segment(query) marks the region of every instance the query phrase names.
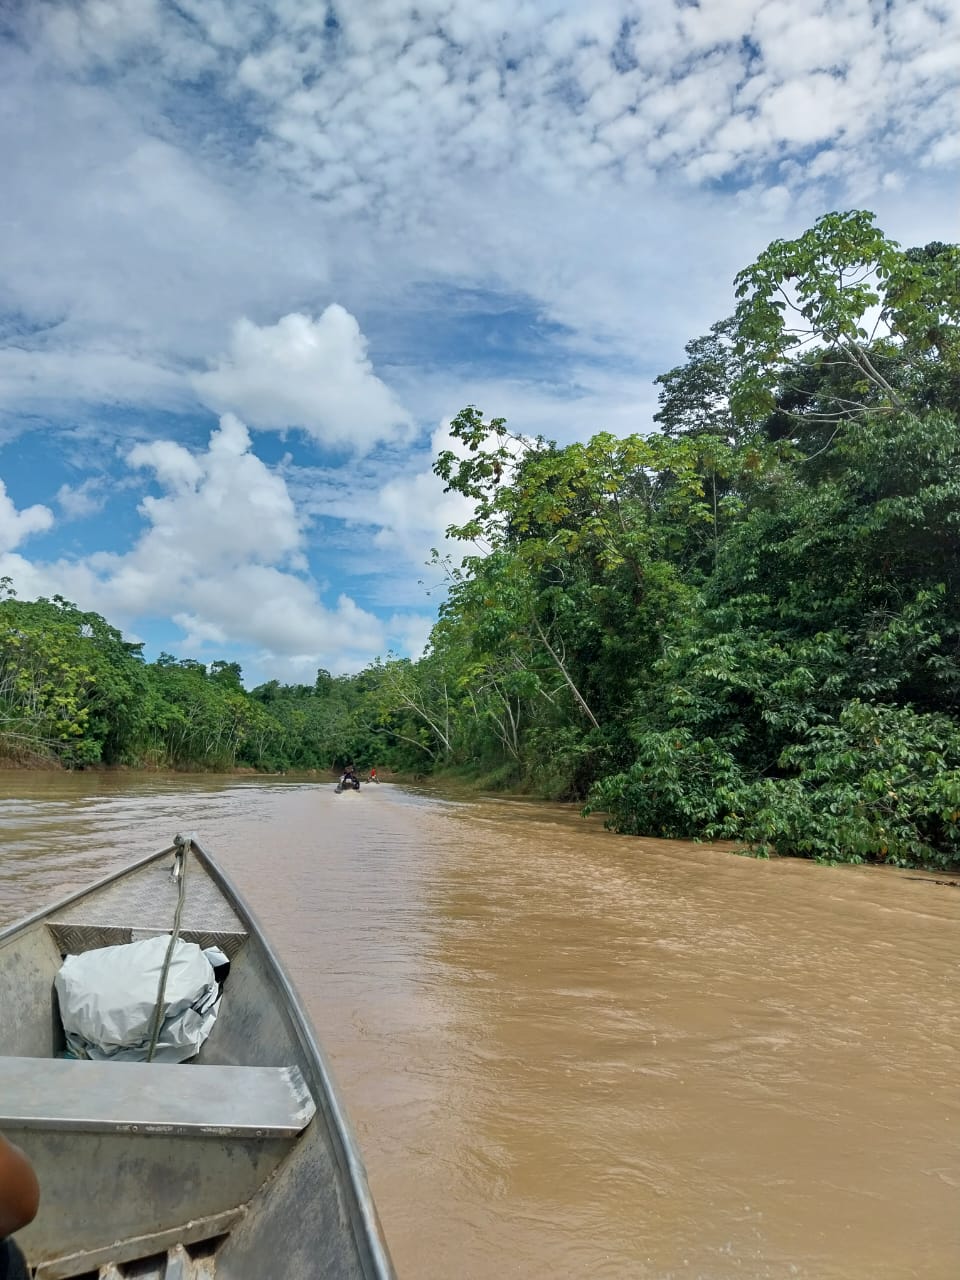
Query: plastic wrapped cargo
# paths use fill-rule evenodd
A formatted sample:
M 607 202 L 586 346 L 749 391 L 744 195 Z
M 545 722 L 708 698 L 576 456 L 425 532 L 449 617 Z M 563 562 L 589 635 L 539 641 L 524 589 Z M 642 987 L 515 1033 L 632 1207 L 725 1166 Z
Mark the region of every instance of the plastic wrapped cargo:
M 69 1054 L 80 1058 L 146 1061 L 153 1030 L 160 978 L 171 937 L 168 933 L 121 945 L 99 948 L 66 958 L 54 980 Z M 153 1061 L 182 1062 L 196 1055 L 214 1025 L 219 1008 L 220 991 L 210 959 L 197 944 L 177 939 L 173 949 L 164 989 L 162 1022 Z

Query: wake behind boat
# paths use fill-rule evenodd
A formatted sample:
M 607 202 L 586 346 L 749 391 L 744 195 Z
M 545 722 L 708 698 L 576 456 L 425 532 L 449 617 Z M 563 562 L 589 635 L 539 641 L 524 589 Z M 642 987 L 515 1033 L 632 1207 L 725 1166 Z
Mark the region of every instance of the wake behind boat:
M 214 860 L 191 838 L 178 837 L 174 844 L 0 933 L 0 1130 L 30 1157 L 43 1191 L 37 1219 L 16 1236 L 38 1280 L 119 1280 L 128 1275 L 150 1280 L 387 1280 L 394 1276 L 354 1139 L 333 1088 L 331 1076 L 296 995 L 254 918 Z M 176 981 L 176 948 L 225 960 L 198 1013 L 187 1007 L 187 1049 L 170 1049 L 172 1017 L 162 1025 L 159 1011 L 140 1061 L 122 1060 L 114 1044 L 86 1059 L 63 1024 L 65 956 L 93 964 L 137 953 L 136 944 L 167 938 L 157 1003 L 162 1008 Z M 207 1035 L 197 1053 L 183 1064 L 160 1058 L 191 1051 L 190 1034 Z M 77 1002 L 86 1017 L 98 1001 Z

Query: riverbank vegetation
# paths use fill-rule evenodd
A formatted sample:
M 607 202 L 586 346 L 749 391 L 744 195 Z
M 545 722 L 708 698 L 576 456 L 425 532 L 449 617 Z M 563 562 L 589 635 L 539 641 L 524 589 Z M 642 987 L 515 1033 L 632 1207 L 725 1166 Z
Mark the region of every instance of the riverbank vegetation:
M 736 279 L 736 310 L 686 347 L 687 362 L 660 376 L 659 432 L 622 438 L 603 433 L 569 446 L 527 437 L 470 406 L 457 415 L 435 469 L 447 486 L 472 500 L 473 516 L 451 532 L 466 548 L 463 560 L 434 558 L 448 591 L 426 653 L 417 662 L 388 656 L 352 678 L 319 673 L 315 685 L 244 688 L 236 665 L 159 659 L 150 664 L 105 621 L 64 601 L 0 601 L 0 726 L 7 753 L 48 750 L 64 762 L 312 768 L 353 758 L 426 773 L 455 770 L 496 786 L 581 802 L 624 833 L 735 839 L 761 853 L 947 867 L 960 863 L 960 249 L 939 243 L 906 251 L 882 235 L 867 212 L 827 215 L 797 240 L 775 242 Z

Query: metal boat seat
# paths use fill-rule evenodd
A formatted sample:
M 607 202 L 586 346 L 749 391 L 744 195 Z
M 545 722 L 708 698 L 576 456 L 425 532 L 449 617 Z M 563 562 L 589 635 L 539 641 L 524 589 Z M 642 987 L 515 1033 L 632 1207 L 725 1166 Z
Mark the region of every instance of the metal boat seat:
M 299 1068 L 91 1061 L 46 1058 L 2 1057 L 0 1061 L 0 1127 L 102 1132 L 256 1138 L 293 1138 L 305 1128 L 317 1110 Z

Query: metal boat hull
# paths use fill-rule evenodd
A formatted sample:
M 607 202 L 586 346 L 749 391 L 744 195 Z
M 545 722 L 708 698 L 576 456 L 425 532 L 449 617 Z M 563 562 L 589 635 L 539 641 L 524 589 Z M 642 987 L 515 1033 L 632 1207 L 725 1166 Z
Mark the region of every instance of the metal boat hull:
M 189 852 L 180 936 L 203 946 L 219 945 L 232 961 L 217 1021 L 197 1057 L 184 1065 L 67 1061 L 53 984 L 64 955 L 171 931 L 179 889 L 170 874 L 174 847 L 149 857 L 0 933 L 0 1130 L 25 1150 L 39 1173 L 42 1195 L 40 1214 L 17 1238 L 39 1277 L 117 1280 L 125 1274 L 177 1280 L 391 1280 L 393 1273 L 354 1138 L 333 1087 L 331 1076 L 300 1003 L 254 917 L 211 856 L 193 841 Z

